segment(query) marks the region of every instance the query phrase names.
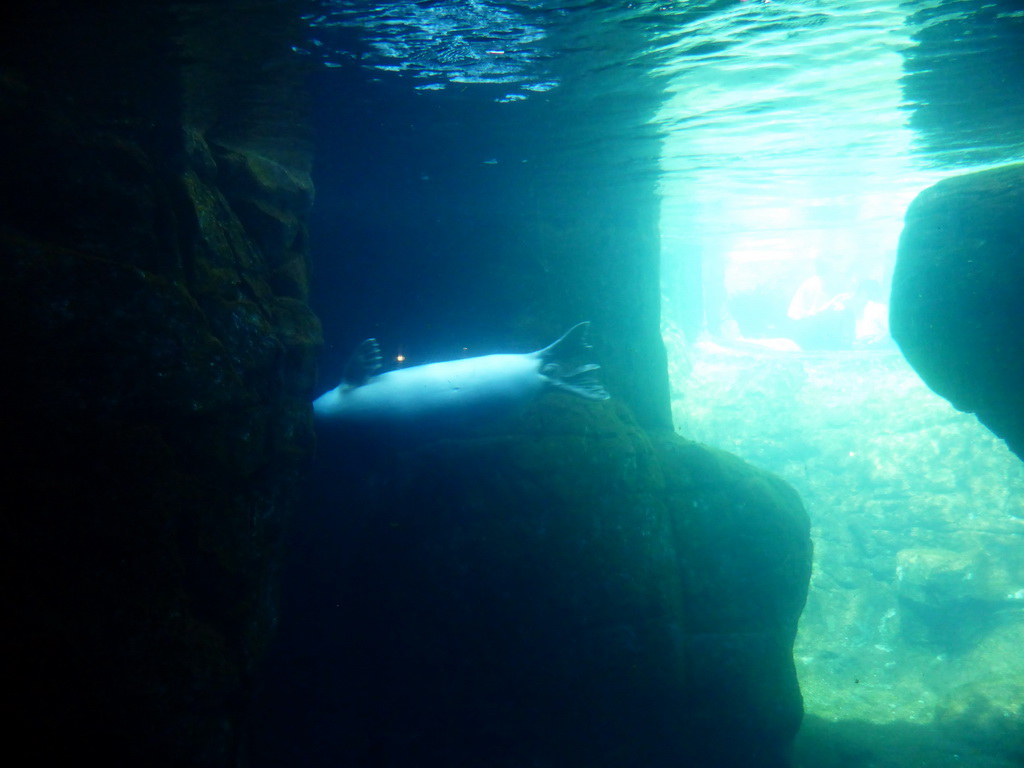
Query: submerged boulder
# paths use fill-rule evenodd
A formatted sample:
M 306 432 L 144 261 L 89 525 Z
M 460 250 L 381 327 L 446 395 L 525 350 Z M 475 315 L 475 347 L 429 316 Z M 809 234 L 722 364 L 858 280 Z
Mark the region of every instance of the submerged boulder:
M 896 556 L 896 590 L 901 598 L 932 607 L 941 609 L 957 603 L 988 598 L 990 590 L 987 577 L 988 563 L 983 551 L 959 552 L 936 549 L 908 548 L 899 551 Z
M 1024 678 L 1017 676 L 981 681 L 959 686 L 948 693 L 937 707 L 936 718 L 938 725 L 955 740 L 999 754 L 1013 764 L 1019 764 L 1024 758 Z
M 1020 333 L 1024 318 L 1024 163 L 943 180 L 920 194 L 908 209 L 893 281 L 891 304 L 891 330 L 903 353 L 927 384 L 961 410 L 975 413 L 986 426 L 1005 440 L 1016 455 L 1024 457 L 1024 345 Z
M 811 550 L 807 517 L 795 492 L 782 482 L 730 456 L 665 433 L 644 433 L 617 402 L 587 403 L 555 393 L 541 398 L 511 432 L 383 448 L 376 457 L 364 446 L 320 441 L 317 516 L 303 521 L 286 593 L 285 619 L 266 721 L 289 724 L 258 746 L 262 766 L 296 762 L 306 765 L 369 764 L 664 766 L 684 764 L 782 766 L 803 712 L 792 660 L 792 643 L 808 585 Z

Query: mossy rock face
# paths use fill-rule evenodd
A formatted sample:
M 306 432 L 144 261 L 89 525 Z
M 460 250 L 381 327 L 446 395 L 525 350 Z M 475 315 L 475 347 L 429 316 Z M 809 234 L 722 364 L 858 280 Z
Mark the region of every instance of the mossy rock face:
M 937 722 L 950 737 L 966 743 L 984 746 L 986 750 L 999 753 L 1010 759 L 1017 761 L 1024 759 L 1024 677 L 976 682 L 962 686 L 951 691 L 937 709 Z
M 781 482 L 734 458 L 673 436 L 645 433 L 616 401 L 594 404 L 554 392 L 489 434 L 381 447 L 375 457 L 366 445 L 321 439 L 321 519 L 306 519 L 294 572 L 292 628 L 285 623 L 281 670 L 288 684 L 273 696 L 300 723 L 282 738 L 289 744 L 313 745 L 339 764 L 357 764 L 380 748 L 397 764 L 521 765 L 526 763 L 595 766 L 703 764 L 782 765 L 802 712 L 790 651 L 809 576 L 810 548 L 807 518 L 795 493 Z M 316 711 L 357 712 L 357 720 L 295 715 L 315 700 Z M 309 650 L 314 635 L 321 653 Z
M 1024 455 L 1024 357 L 1019 329 L 1024 326 L 1024 302 L 1020 301 L 1024 282 L 1024 163 L 944 180 L 921 193 L 908 209 L 894 276 L 891 303 L 891 330 L 903 353 L 929 386 L 959 409 L 973 413 L 1020 456 Z
M 90 760 L 119 765 L 229 766 L 242 760 L 243 719 L 277 619 L 276 585 L 282 530 L 314 442 L 308 404 L 320 327 L 305 302 L 305 220 L 313 197 L 307 162 L 279 157 L 252 119 L 248 133 L 223 133 L 215 116 L 252 117 L 235 88 L 201 95 L 189 90 L 176 46 L 231 9 L 213 2 L 186 20 L 166 4 L 80 9 L 51 4 L 27 10 L 2 31 L 8 56 L 0 81 L 1 141 L 6 157 L 0 188 L 0 280 L 8 415 L 4 432 L 8 474 L 4 571 L 6 617 L 5 690 L 16 711 L 8 720 L 12 750 L 55 765 Z M 283 40 L 292 12 L 283 3 L 269 34 Z M 199 98 L 211 98 L 202 123 L 189 121 Z M 283 60 L 276 76 L 298 83 L 298 73 Z M 237 34 L 257 45 L 267 28 Z M 188 68 L 208 65 L 189 57 Z
M 986 559 L 983 551 L 957 552 L 948 550 L 917 548 L 908 548 L 898 551 L 896 558 L 896 591 L 901 598 L 938 609 L 947 609 L 952 605 L 966 601 L 989 599 L 1003 596 L 994 594 L 989 585 Z

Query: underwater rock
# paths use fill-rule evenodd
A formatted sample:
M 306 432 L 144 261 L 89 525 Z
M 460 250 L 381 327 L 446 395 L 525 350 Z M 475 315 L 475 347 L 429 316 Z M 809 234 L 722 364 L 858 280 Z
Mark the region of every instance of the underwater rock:
M 958 687 L 951 691 L 939 705 L 936 712 L 937 723 L 952 738 L 1002 755 L 1016 764 L 1024 758 L 1024 677 L 1012 677 L 972 683 Z
M 57 2 L 24 8 L 0 33 L 6 55 L 0 87 L 4 173 L 0 183 L 0 278 L 6 393 L 11 409 L 4 431 L 7 468 L 4 671 L 8 749 L 42 764 L 237 766 L 243 761 L 245 719 L 258 671 L 276 624 L 280 536 L 313 444 L 309 400 L 320 327 L 305 302 L 306 219 L 313 195 L 303 144 L 267 122 L 270 103 L 295 118 L 299 77 L 283 42 L 298 13 L 285 2 L 238 19 L 236 4 L 113 4 L 104 8 Z
M 982 552 L 959 552 L 935 549 L 902 549 L 896 556 L 896 582 L 897 594 L 902 598 L 933 607 L 944 607 L 950 604 L 967 600 L 983 599 L 988 596 L 987 563 Z
M 893 280 L 891 303 L 891 332 L 909 362 L 931 388 L 961 410 L 974 413 L 1018 455 L 1024 458 L 1024 350 L 1020 332 L 1024 319 L 1024 163 L 947 179 L 923 191 L 908 208 Z
M 792 642 L 806 593 L 811 555 L 808 520 L 797 495 L 784 483 L 730 456 L 665 433 L 645 433 L 617 400 L 593 403 L 551 392 L 529 406 L 522 417 L 478 436 L 367 450 L 366 445 L 325 442 L 315 479 L 316 513 L 301 520 L 286 587 L 285 618 L 264 720 L 286 728 L 272 735 L 266 727 L 255 750 L 260 765 L 330 765 L 385 764 L 659 766 L 687 764 L 783 766 L 803 711 L 792 659 Z
M 964 552 L 936 549 L 912 548 L 897 552 L 895 585 L 899 609 L 899 623 L 903 639 L 912 644 L 927 645 L 949 651 L 961 652 L 974 646 L 990 628 L 990 620 L 994 604 L 987 601 L 994 596 L 989 581 L 989 564 L 984 552 L 979 550 Z

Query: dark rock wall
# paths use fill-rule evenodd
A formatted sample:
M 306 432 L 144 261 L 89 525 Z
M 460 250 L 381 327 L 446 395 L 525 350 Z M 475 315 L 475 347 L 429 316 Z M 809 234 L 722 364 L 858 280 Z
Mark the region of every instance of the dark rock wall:
M 312 200 L 308 148 L 302 137 L 301 78 L 286 56 L 294 9 L 282 4 L 249 13 L 222 4 L 108 3 L 103 6 L 44 2 L 7 10 L 0 28 L 0 276 L 7 415 L 4 420 L 3 678 L 7 751 L 44 765 L 99 761 L 108 765 L 236 765 L 242 760 L 241 734 L 254 677 L 277 621 L 275 588 L 282 528 L 313 439 L 308 406 L 319 326 L 305 303 L 306 216 Z
M 350 447 L 341 436 L 321 435 L 313 513 L 300 520 L 275 670 L 265 700 L 272 710 L 258 736 L 257 765 L 351 765 L 626 766 L 783 767 L 803 711 L 790 651 L 810 572 L 808 521 L 799 499 L 787 485 L 737 459 L 668 434 L 642 431 L 621 403 L 592 404 L 552 392 L 516 421 L 485 435 L 400 446 Z
M 974 412 L 983 423 L 1004 440 L 1017 455 L 1024 457 L 1024 357 L 1021 353 L 1021 330 L 1024 326 L 1024 303 L 1020 302 L 1024 279 L 1024 165 L 1015 165 L 947 179 L 920 193 L 908 210 L 894 274 L 891 301 L 891 331 L 905 356 L 928 385 L 962 411 Z

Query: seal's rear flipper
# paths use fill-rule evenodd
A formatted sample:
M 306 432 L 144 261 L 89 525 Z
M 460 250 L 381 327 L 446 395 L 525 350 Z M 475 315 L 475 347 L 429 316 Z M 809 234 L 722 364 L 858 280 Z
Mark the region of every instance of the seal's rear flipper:
M 563 336 L 547 347 L 542 349 L 535 353 L 539 357 L 545 362 L 558 362 L 571 359 L 592 348 L 587 339 L 590 321 L 584 321 L 569 329 Z
M 553 364 L 545 367 L 544 373 L 548 377 L 550 385 L 556 388 L 590 400 L 608 400 L 610 396 L 593 372 L 601 368 L 596 364 L 588 364 L 580 366 L 566 374 L 561 374 L 559 367 Z
M 571 362 L 591 348 L 587 338 L 590 322 L 585 321 L 573 327 L 554 343 L 534 354 L 542 360 L 541 373 L 547 378 L 550 385 L 563 391 L 569 392 L 589 400 L 604 400 L 610 397 L 593 372 L 599 370 L 599 365 L 591 363 L 571 367 Z
M 374 373 L 381 367 L 382 361 L 379 345 L 376 339 L 370 338 L 362 342 L 356 349 L 349 360 L 343 374 L 343 383 L 351 387 L 357 387 L 365 384 Z

